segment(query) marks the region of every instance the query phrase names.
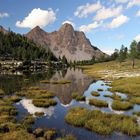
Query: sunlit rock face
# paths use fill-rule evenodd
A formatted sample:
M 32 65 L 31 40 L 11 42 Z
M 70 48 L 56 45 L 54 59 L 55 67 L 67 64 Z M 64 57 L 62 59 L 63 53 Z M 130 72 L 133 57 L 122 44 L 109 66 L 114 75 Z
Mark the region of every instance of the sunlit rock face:
M 57 58 L 65 56 L 66 57 L 68 61 L 75 61 L 90 60 L 94 57 L 93 56 L 96 58 L 99 58 L 103 56 L 106 56 L 106 54 L 105 54 L 96 47 L 92 46 L 92 45 L 89 40 L 90 39 L 87 39 L 84 33 L 85 32 L 75 31 L 71 24 L 65 23 L 67 24 L 62 25 L 62 27 L 57 31 L 56 31 L 49 33 L 44 31 L 39 27 L 38 26 L 33 29 L 28 33 L 26 34 L 27 38 L 31 39 L 32 40 L 48 49 L 48 47 L 51 51 Z
M 73 92 L 77 92 L 79 95 L 83 95 L 86 89 L 87 90 L 89 86 L 93 81 L 93 78 L 90 77 L 85 74 L 83 74 L 81 70 L 77 69 L 76 70 L 72 69 L 68 69 L 65 73 L 64 75 L 64 72 L 56 72 L 53 76 L 50 81 L 51 81 L 68 80 L 72 82 L 69 84 L 40 84 L 41 88 L 43 88 L 54 93 L 59 99 L 61 103 L 65 105 L 70 103 L 72 99 L 72 94 Z
M 35 115 L 35 112 L 44 112 L 44 115 L 48 117 L 51 117 L 54 113 L 54 107 L 45 108 L 39 107 L 37 107 L 32 104 L 32 100 L 30 99 L 24 99 L 20 101 L 19 104 L 21 104 L 24 108 L 25 109 L 29 112 L 28 113 Z

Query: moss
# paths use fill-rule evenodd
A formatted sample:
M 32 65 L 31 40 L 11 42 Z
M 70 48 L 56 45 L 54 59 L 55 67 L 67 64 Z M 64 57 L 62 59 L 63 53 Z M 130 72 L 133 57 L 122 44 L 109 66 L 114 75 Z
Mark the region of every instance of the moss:
M 91 94 L 92 96 L 96 96 L 97 97 L 101 95 L 97 92 L 92 92 Z
M 45 107 L 54 106 L 58 103 L 54 100 L 52 99 L 33 99 L 32 103 L 36 106 L 39 107 Z
M 124 115 L 120 115 L 107 113 L 104 113 L 98 110 L 95 110 L 91 111 L 84 108 L 79 107 L 75 107 L 75 108 L 70 109 L 65 117 L 65 121 L 70 124 L 76 126 L 84 127 L 99 134 L 104 135 L 108 135 L 115 131 L 124 133 L 125 134 L 132 136 L 135 136 L 140 134 L 140 128 L 138 124 L 136 119 L 132 117 Z M 78 122 L 80 123 L 75 123 Z M 80 120 L 82 121 L 79 121 Z
M 99 107 L 108 107 L 108 103 L 106 101 L 94 99 L 90 99 L 89 102 L 90 105 L 93 105 Z
M 112 108 L 115 110 L 128 110 L 133 108 L 133 105 L 129 102 L 121 102 L 123 101 L 114 100 L 112 104 Z

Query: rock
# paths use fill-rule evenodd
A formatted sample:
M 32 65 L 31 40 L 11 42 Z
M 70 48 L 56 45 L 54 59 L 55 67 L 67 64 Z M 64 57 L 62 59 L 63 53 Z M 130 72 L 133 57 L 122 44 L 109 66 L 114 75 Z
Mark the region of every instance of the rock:
M 44 132 L 42 128 L 38 128 L 34 130 L 33 133 L 36 137 L 43 137 L 44 133 Z
M 62 27 L 57 31 L 51 32 L 53 33 L 48 33 L 44 31 L 38 26 L 33 29 L 28 33 L 27 32 L 26 37 L 34 41 L 44 47 L 48 50 L 52 50 L 51 51 L 57 58 L 65 56 L 66 57 L 68 61 L 75 61 L 90 60 L 94 57 L 93 56 L 96 58 L 99 58 L 103 56 L 107 56 L 104 53 L 97 48 L 91 45 L 90 41 L 86 37 L 84 33 L 79 31 L 75 31 L 71 24 L 65 23 L 67 24 L 62 25 Z

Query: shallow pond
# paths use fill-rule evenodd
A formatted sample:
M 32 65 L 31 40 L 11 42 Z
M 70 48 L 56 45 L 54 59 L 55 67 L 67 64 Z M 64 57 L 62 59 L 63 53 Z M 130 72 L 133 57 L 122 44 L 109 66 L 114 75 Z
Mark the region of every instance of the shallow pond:
M 8 75 L 3 76 L 3 81 L 7 81 L 6 85 L 10 81 L 12 87 L 8 86 L 9 88 L 8 93 L 13 93 L 16 91 L 20 91 L 23 87 L 38 86 L 43 89 L 45 89 L 51 91 L 55 94 L 55 100 L 57 101 L 57 105 L 53 107 L 45 108 L 35 107 L 32 103 L 32 99 L 28 99 L 24 98 L 19 102 L 15 104 L 15 105 L 18 110 L 17 121 L 21 120 L 22 119 L 28 114 L 35 114 L 35 112 L 44 112 L 44 116 L 42 117 L 36 117 L 36 120 L 34 126 L 33 124 L 33 128 L 39 128 L 37 127 L 48 128 L 56 128 L 58 133 L 58 134 L 62 135 L 62 133 L 67 134 L 72 134 L 76 136 L 78 140 L 94 140 L 92 139 L 101 140 L 109 140 L 107 139 L 116 140 L 123 140 L 136 139 L 136 140 L 140 139 L 140 137 L 134 137 L 132 138 L 123 134 L 114 132 L 112 135 L 108 136 L 102 136 L 97 134 L 93 132 L 91 132 L 83 128 L 74 127 L 65 123 L 64 118 L 66 114 L 69 109 L 75 106 L 80 106 L 85 107 L 92 110 L 97 109 L 99 109 L 105 112 L 115 113 L 119 114 L 123 114 L 132 115 L 132 112 L 140 110 L 140 106 L 135 104 L 134 108 L 128 111 L 116 111 L 111 108 L 112 99 L 107 97 L 104 97 L 105 94 L 112 95 L 112 93 L 107 89 L 111 88 L 103 81 L 97 81 L 94 79 L 82 73 L 82 71 L 78 69 L 74 70 L 73 68 L 72 70 L 68 69 L 67 71 L 61 71 L 53 72 L 50 76 L 48 73 L 46 74 L 28 75 L 28 81 L 26 76 L 21 76 L 17 78 L 13 79 L 8 77 Z M 89 105 L 89 99 L 91 98 L 95 98 L 107 101 L 109 104 L 109 108 L 99 108 L 92 106 Z M 61 80 L 70 80 L 71 82 L 70 84 L 66 84 L 62 85 L 58 84 L 46 84 L 40 83 L 40 81 L 45 79 L 54 81 Z M 86 102 L 79 102 L 72 99 L 72 92 L 78 92 L 80 96 L 81 95 L 85 94 L 86 98 Z M 91 94 L 92 91 L 97 91 L 98 89 L 102 89 L 104 90 L 99 92 L 100 96 L 98 97 L 93 97 Z M 120 95 L 122 99 L 126 99 L 128 97 L 124 94 L 120 93 L 115 93 L 119 95 Z M 3 84 L 5 83 L 0 83 L 1 88 L 5 88 L 7 87 Z M 17 83 L 20 82 L 20 84 Z

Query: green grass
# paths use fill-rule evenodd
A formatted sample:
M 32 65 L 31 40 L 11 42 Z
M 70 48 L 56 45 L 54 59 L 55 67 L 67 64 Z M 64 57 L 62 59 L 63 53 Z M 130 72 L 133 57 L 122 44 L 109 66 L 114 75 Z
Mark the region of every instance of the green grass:
M 47 107 L 54 106 L 58 103 L 54 100 L 52 99 L 33 99 L 32 103 L 37 107 Z
M 96 96 L 97 97 L 101 95 L 97 92 L 93 92 L 95 91 L 91 92 L 92 97 L 93 96 Z
M 106 94 L 105 93 L 104 97 L 108 97 L 114 100 L 121 100 L 121 96 L 118 95 L 114 93 L 112 95 Z
M 72 108 L 68 113 L 65 118 L 66 122 L 75 126 L 80 126 L 78 127 L 84 126 L 85 122 L 87 118 L 86 113 L 87 115 L 89 111 L 87 109 L 79 107 L 75 107 L 77 108 Z
M 80 107 L 77 107 L 70 109 L 65 117 L 65 121 L 70 124 L 79 127 L 83 127 L 89 129 L 89 130 L 97 133 L 103 135 L 107 135 L 111 134 L 115 131 L 123 133 L 131 136 L 135 136 L 140 134 L 140 128 L 135 118 L 128 116 L 124 115 L 120 115 L 114 114 L 104 113 L 98 110 L 95 110 L 91 111 L 87 109 Z
M 72 94 L 72 98 L 76 100 L 77 101 L 85 101 L 85 96 L 77 94 L 79 93 L 77 92 L 73 92 Z
M 129 78 L 121 78 L 114 81 L 113 82 L 111 85 L 112 87 L 110 90 L 114 92 L 114 91 L 117 92 L 121 92 L 127 94 L 131 97 L 132 96 L 139 96 L 140 98 L 140 91 L 139 93 L 140 89 L 140 77 L 133 77 Z
M 36 138 L 32 135 L 34 134 L 30 134 L 26 132 L 28 131 L 21 129 L 23 130 L 11 131 L 2 135 L 0 135 L 0 139 L 3 140 L 36 140 Z
M 125 61 L 120 64 L 120 63 L 116 61 L 112 61 L 100 63 L 98 63 L 91 65 L 79 67 L 81 68 L 85 71 L 83 72 L 87 74 L 90 76 L 91 76 L 101 79 L 105 79 L 103 78 L 110 80 L 115 79 L 113 78 L 118 78 L 114 76 L 117 74 L 118 75 L 123 73 L 121 72 L 133 72 L 131 73 L 135 72 L 136 73 L 140 71 L 140 60 L 136 60 L 136 62 L 135 69 L 132 68 L 132 62 L 129 60 L 127 60 Z
M 132 97 L 130 100 L 130 102 L 134 103 L 132 104 L 136 104 L 140 105 L 140 97 Z
M 133 108 L 133 105 L 129 102 L 124 101 L 126 102 L 124 102 L 116 100 L 115 99 L 112 103 L 112 109 L 117 110 L 128 110 Z
M 97 107 L 108 107 L 108 103 L 106 101 L 95 99 L 90 99 L 89 102 L 90 105 L 93 105 Z

